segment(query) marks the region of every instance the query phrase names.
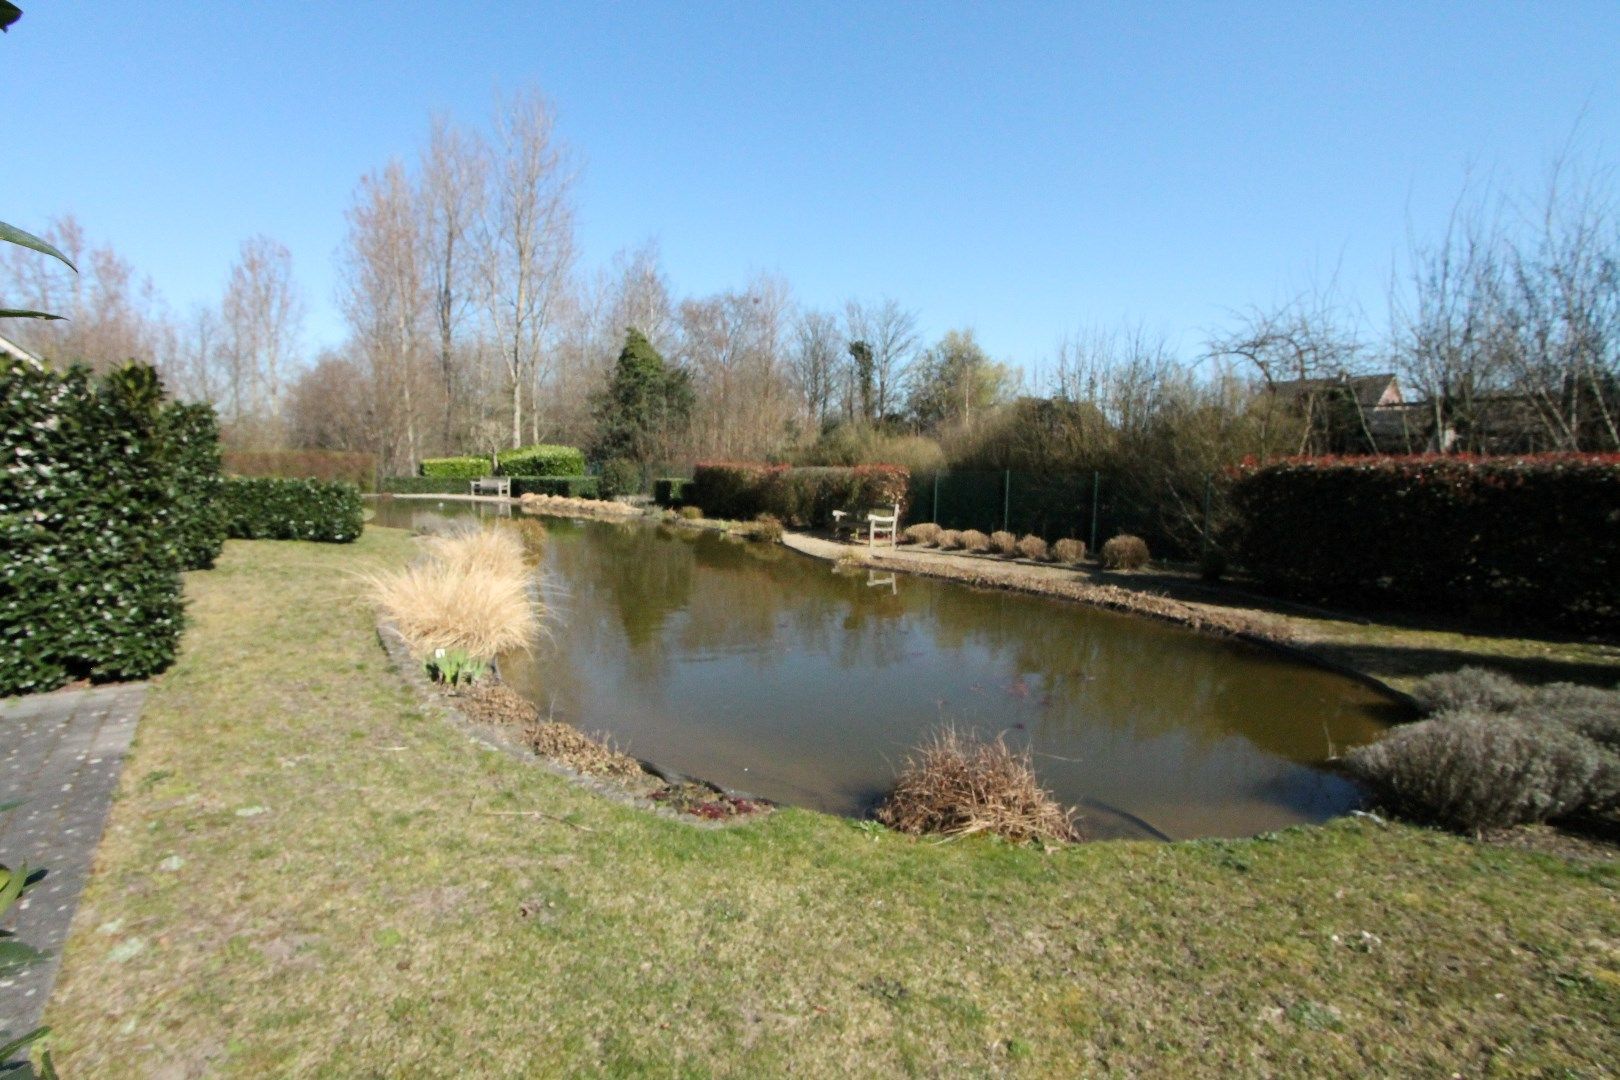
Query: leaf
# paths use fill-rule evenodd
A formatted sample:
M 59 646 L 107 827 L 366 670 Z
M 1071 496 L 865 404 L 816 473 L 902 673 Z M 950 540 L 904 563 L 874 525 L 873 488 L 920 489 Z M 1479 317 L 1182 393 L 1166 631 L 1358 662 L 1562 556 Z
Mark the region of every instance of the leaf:
M 8 0 L 0 0 L 0 32 L 7 31 L 23 14 L 22 10 Z
M 0 1047 L 0 1064 L 14 1056 L 21 1050 L 49 1033 L 51 1029 L 47 1026 L 42 1026 L 7 1043 Z
M 8 977 L 12 974 L 46 958 L 48 954 L 28 944 L 13 940 L 0 940 L 0 977 Z
M 57 248 L 40 238 L 6 223 L 0 221 L 0 241 L 10 242 L 51 256 L 59 260 L 77 273 L 77 267 Z
M 30 318 L 48 320 L 61 320 L 65 317 L 56 314 L 24 309 L 0 309 L 0 318 Z
M 29 872 L 26 863 L 10 870 L 9 876 L 0 890 L 0 914 L 5 913 L 20 896 L 26 884 Z
M 26 803 L 29 800 L 25 799 L 18 799 L 0 802 L 0 812 L 8 811 Z

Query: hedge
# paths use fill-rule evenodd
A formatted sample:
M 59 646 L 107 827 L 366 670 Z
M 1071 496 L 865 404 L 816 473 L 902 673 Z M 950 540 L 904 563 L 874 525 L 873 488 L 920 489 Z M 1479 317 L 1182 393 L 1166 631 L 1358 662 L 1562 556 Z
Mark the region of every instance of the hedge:
M 95 382 L 82 368 L 60 373 L 29 362 L 0 356 L 0 547 L 6 554 L 0 569 L 0 695 L 45 691 L 79 676 L 99 681 L 147 677 L 171 663 L 183 622 L 180 594 L 181 547 L 176 538 L 173 479 L 160 381 L 151 367 L 128 365 Z
M 669 508 L 677 508 L 682 505 L 691 492 L 693 481 L 688 478 L 659 478 L 654 480 L 653 491 L 654 502 L 659 506 Z
M 1298 460 L 1242 469 L 1232 492 L 1239 519 L 1234 540 L 1239 563 L 1269 586 L 1295 596 L 1370 609 L 1415 609 L 1588 625 L 1620 623 L 1620 456 L 1560 455 L 1519 458 L 1421 457 Z
M 496 455 L 500 474 L 513 477 L 578 477 L 586 473 L 586 462 L 583 452 L 574 447 L 539 444 L 503 451 Z
M 295 479 L 228 477 L 222 481 L 220 504 L 229 537 L 239 539 L 280 539 L 337 542 L 350 542 L 358 539 L 364 523 L 359 490 L 350 483 Z
M 491 475 L 491 465 L 489 457 L 467 456 L 440 458 L 425 458 L 420 462 L 418 470 L 421 478 L 450 479 L 473 479 Z
M 587 476 L 563 477 L 511 477 L 511 492 L 514 498 L 526 493 L 564 495 L 580 498 L 597 498 L 599 490 L 599 478 Z M 380 485 L 381 492 L 392 494 L 424 494 L 469 495 L 469 482 L 465 479 L 440 479 L 421 477 L 390 477 L 383 480 Z
M 174 404 L 168 406 L 163 413 L 170 463 L 174 525 L 182 569 L 193 570 L 210 568 L 221 551 L 225 537 L 224 522 L 218 504 L 221 481 L 221 458 L 218 421 L 213 408 L 206 404 Z
M 904 467 L 889 465 L 865 465 L 850 467 L 795 467 L 741 463 L 709 462 L 696 465 L 690 490 L 683 491 L 684 502 L 700 506 L 707 517 L 748 521 L 762 513 L 772 514 L 790 526 L 825 526 L 832 521 L 832 511 L 842 509 L 860 511 L 905 502 L 910 474 Z
M 229 475 L 248 477 L 272 477 L 346 481 L 354 483 L 362 492 L 375 490 L 377 465 L 376 456 L 370 453 L 322 450 L 271 450 L 267 451 L 228 451 L 223 456 L 223 471 Z

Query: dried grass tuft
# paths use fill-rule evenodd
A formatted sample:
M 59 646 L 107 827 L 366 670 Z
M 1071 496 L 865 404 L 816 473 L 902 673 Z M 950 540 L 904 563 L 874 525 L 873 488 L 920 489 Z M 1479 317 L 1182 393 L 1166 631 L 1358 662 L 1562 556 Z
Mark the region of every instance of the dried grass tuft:
M 978 530 L 969 530 L 960 533 L 960 547 L 967 551 L 977 553 L 989 552 L 991 545 L 991 540 L 989 536 Z
M 1086 551 L 1086 544 L 1080 540 L 1066 538 L 1056 541 L 1052 548 L 1051 555 L 1055 561 L 1072 565 L 1081 563 L 1084 559 Z
M 1073 810 L 1063 807 L 1037 782 L 1029 753 L 1013 751 L 1001 737 L 988 742 L 946 727 L 912 753 L 885 803 L 877 811 L 878 820 L 894 829 L 911 834 L 965 835 L 987 831 L 1018 843 L 1034 839 L 1065 841 L 1080 839 Z
M 938 547 L 943 550 L 954 550 L 962 547 L 962 532 L 947 529 L 940 533 L 938 539 Z
M 907 527 L 902 533 L 901 542 L 923 546 L 932 546 L 937 544 L 942 531 L 937 524 L 929 523 L 920 523 Z
M 990 542 L 993 549 L 999 554 L 1005 556 L 1013 556 L 1017 549 L 1017 536 L 1005 530 L 997 530 L 990 535 Z
M 1101 551 L 1101 562 L 1105 569 L 1117 569 L 1134 570 L 1145 566 L 1149 560 L 1149 550 L 1145 542 L 1139 537 L 1129 534 L 1120 534 L 1110 539 L 1103 544 Z
M 532 569 L 526 564 L 524 545 L 514 530 L 487 528 L 427 539 L 424 557 L 400 571 L 371 575 L 365 579 L 376 602 L 398 629 L 415 656 L 424 657 L 439 649 L 462 649 L 474 657 L 489 658 L 510 650 L 529 648 L 540 629 L 541 605 L 531 592 Z
M 479 683 L 458 695 L 464 710 L 476 719 L 496 725 L 516 728 L 523 733 L 524 739 L 537 755 L 567 766 L 582 774 L 607 777 L 629 778 L 643 776 L 644 770 L 638 761 L 615 748 L 604 738 L 596 738 L 569 724 L 541 719 L 532 703 L 506 686 L 496 683 Z
M 1024 558 L 1037 561 L 1045 561 L 1048 557 L 1048 545 L 1044 539 L 1029 533 L 1017 541 L 1016 549 L 1019 555 Z

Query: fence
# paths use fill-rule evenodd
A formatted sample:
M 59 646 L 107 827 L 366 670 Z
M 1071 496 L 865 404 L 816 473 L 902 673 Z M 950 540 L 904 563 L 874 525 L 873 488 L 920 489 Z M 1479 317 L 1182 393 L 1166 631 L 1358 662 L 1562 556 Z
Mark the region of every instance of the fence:
M 1042 473 L 1013 470 L 951 471 L 913 475 L 910 486 L 907 517 L 912 523 L 930 521 L 951 529 L 1005 530 L 1020 535 L 1030 533 L 1052 540 L 1068 537 L 1085 541 L 1093 551 L 1103 541 L 1123 531 L 1144 537 L 1156 553 L 1193 559 L 1205 553 L 1218 535 L 1225 510 L 1225 485 L 1215 476 L 1199 476 L 1179 483 L 1146 481 L 1138 477 L 1120 477 L 1102 473 Z

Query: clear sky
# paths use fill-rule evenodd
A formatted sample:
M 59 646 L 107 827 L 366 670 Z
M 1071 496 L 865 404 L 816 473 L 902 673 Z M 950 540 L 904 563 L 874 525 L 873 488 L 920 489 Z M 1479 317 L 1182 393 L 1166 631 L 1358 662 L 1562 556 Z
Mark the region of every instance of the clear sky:
M 1612 162 L 1620 152 L 1620 3 L 1281 4 L 631 3 L 78 3 L 20 0 L 26 15 L 2 41 L 9 153 L 0 217 L 26 228 L 68 211 L 147 274 L 177 310 L 218 296 L 240 239 L 262 231 L 289 245 L 310 312 L 306 345 L 335 344 L 342 336 L 332 269 L 347 204 L 360 174 L 422 145 L 433 110 L 482 126 L 496 88 L 535 84 L 551 97 L 584 167 L 577 198 L 584 259 L 603 265 L 617 249 L 656 238 L 678 294 L 741 286 L 753 269 L 780 271 L 812 306 L 889 294 L 916 310 L 928 337 L 969 324 L 996 357 L 1032 367 L 1066 330 L 1130 320 L 1167 333 L 1188 352 L 1233 309 L 1277 300 L 1336 273 L 1346 291 L 1377 313 L 1408 224 L 1436 232 L 1468 175 L 1533 186 L 1574 129 L 1584 156 Z

